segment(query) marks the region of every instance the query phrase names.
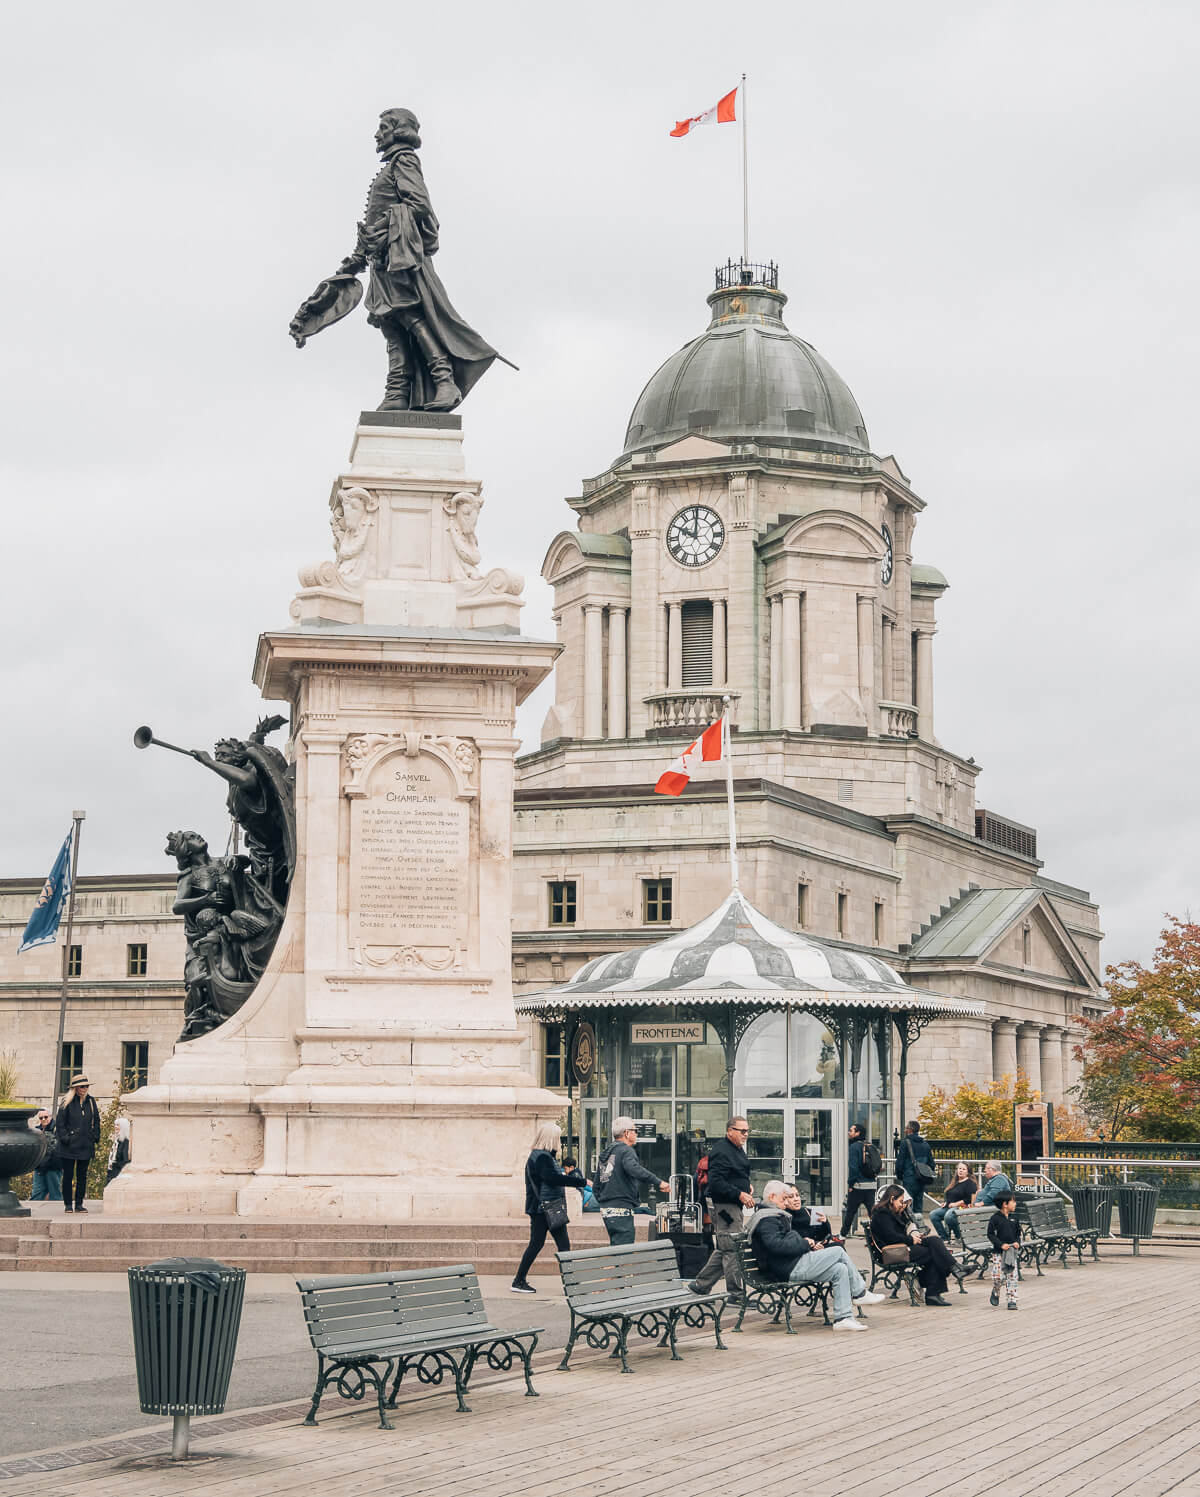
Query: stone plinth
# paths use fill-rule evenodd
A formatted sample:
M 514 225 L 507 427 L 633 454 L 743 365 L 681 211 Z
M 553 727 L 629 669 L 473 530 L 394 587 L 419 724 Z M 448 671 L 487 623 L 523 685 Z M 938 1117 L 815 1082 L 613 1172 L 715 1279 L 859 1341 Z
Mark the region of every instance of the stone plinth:
M 296 785 L 298 859 L 285 922 L 267 973 L 240 1013 L 211 1034 L 177 1047 L 158 1084 L 131 1097 L 137 1159 L 106 1194 L 106 1213 L 140 1215 L 163 1212 L 401 1220 L 410 1217 L 466 1221 L 521 1212 L 523 1163 L 538 1121 L 559 1116 L 562 1101 L 524 1071 L 511 991 L 511 861 L 515 708 L 550 670 L 558 646 L 521 637 L 514 624 L 520 579 L 480 569 L 474 531 L 479 485 L 463 476 L 460 434 L 450 426 L 359 426 L 348 471 L 333 488 L 336 560 L 322 585 L 305 569 L 290 628 L 260 637 L 253 675 L 265 698 L 290 702 Z M 477 584 L 490 576 L 500 612 L 488 613 Z

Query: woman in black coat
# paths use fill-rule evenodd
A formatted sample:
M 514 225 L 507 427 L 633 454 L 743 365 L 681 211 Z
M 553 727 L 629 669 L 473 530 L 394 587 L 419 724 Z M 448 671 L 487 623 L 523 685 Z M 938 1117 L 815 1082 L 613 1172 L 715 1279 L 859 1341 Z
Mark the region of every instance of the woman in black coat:
M 962 1270 L 945 1243 L 934 1233 L 922 1235 L 907 1217 L 908 1208 L 906 1194 L 901 1186 L 893 1185 L 888 1187 L 872 1212 L 869 1231 L 878 1249 L 893 1245 L 908 1246 L 910 1261 L 921 1266 L 917 1279 L 925 1290 L 925 1304 L 932 1307 L 947 1307 L 949 1303 L 944 1297 L 950 1274 L 961 1277 Z
M 71 1077 L 71 1090 L 61 1102 L 55 1123 L 58 1156 L 62 1159 L 63 1175 L 62 1193 L 66 1211 L 86 1213 L 85 1198 L 88 1168 L 100 1141 L 100 1116 L 97 1104 L 90 1095 L 88 1078 L 83 1074 Z
M 556 1156 L 561 1139 L 561 1131 L 556 1123 L 544 1123 L 537 1131 L 525 1169 L 526 1198 L 525 1213 L 530 1217 L 530 1238 L 511 1286 L 515 1293 L 537 1293 L 527 1281 L 528 1271 L 543 1246 L 549 1231 L 559 1252 L 571 1251 L 565 1220 L 565 1187 L 570 1186 L 582 1191 L 587 1182 L 574 1166 L 566 1174 L 559 1169 Z M 551 1226 L 546 1213 L 547 1205 L 564 1217 L 561 1225 Z

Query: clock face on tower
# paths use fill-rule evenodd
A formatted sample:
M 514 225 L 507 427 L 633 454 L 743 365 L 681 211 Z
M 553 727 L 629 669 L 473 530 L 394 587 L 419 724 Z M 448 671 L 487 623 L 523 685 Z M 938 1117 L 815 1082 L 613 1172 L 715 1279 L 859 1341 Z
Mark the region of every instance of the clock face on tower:
M 710 562 L 719 554 L 725 539 L 724 525 L 719 515 L 710 507 L 703 505 L 692 505 L 681 510 L 672 519 L 667 527 L 666 543 L 669 554 L 679 564 L 688 567 L 700 567 Z
M 881 580 L 883 584 L 889 583 L 892 577 L 894 556 L 892 535 L 888 526 L 885 522 L 881 527 L 885 550 L 881 565 Z

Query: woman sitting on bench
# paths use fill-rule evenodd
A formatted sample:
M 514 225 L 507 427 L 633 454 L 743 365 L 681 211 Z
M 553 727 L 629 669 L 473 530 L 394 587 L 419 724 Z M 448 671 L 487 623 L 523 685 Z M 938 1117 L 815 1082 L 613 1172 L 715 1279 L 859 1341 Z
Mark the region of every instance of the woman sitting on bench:
M 887 1247 L 899 1246 L 908 1247 L 908 1261 L 919 1266 L 918 1281 L 925 1291 L 925 1305 L 932 1307 L 949 1307 L 949 1302 L 945 1296 L 949 1276 L 962 1277 L 963 1271 L 945 1243 L 934 1233 L 922 1234 L 910 1221 L 908 1209 L 910 1199 L 901 1185 L 890 1185 L 882 1194 L 872 1214 L 869 1229 L 871 1237 L 880 1253 Z

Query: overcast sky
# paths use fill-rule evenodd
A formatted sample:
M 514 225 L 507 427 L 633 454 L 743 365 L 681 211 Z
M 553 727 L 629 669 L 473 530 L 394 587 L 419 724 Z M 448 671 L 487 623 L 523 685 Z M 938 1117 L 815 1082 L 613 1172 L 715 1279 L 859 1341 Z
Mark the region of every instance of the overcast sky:
M 705 326 L 712 265 L 740 251 L 739 133 L 726 125 L 673 141 L 668 128 L 750 76 L 751 256 L 778 260 L 790 328 L 825 354 L 856 393 L 876 453 L 893 453 L 925 502 L 914 553 L 949 577 L 935 649 L 937 736 L 982 764 L 979 804 L 1037 827 L 1046 874 L 1088 888 L 1102 904 L 1106 961 L 1149 954 L 1165 912 L 1200 911 L 1196 661 L 1200 513 L 1191 444 L 1197 398 L 1197 79 L 1200 9 L 1192 3 L 691 4 L 374 6 L 207 3 L 4 6 L 5 84 L 0 100 L 4 204 L 0 475 L 6 504 L 2 876 L 44 876 L 76 805 L 88 809 L 81 872 L 165 872 L 164 832 L 193 825 L 224 845 L 223 787 L 197 764 L 130 743 L 138 723 L 186 747 L 249 731 L 261 706 L 249 677 L 258 632 L 287 624 L 297 567 L 328 554 L 327 498 L 359 412 L 381 398 L 383 341 L 360 313 L 296 351 L 286 332 L 293 309 L 354 245 L 381 107 L 409 105 L 423 122 L 423 167 L 442 225 L 441 275 L 461 313 L 522 370 L 494 366 L 463 408 L 468 470 L 484 482 L 484 559 L 527 575 L 526 632 L 549 634 L 549 591 L 537 577 L 548 541 L 574 520 L 562 500 L 619 454 L 631 405 L 657 365 Z M 547 702 L 541 691 L 521 720 L 527 746 L 535 746 Z

